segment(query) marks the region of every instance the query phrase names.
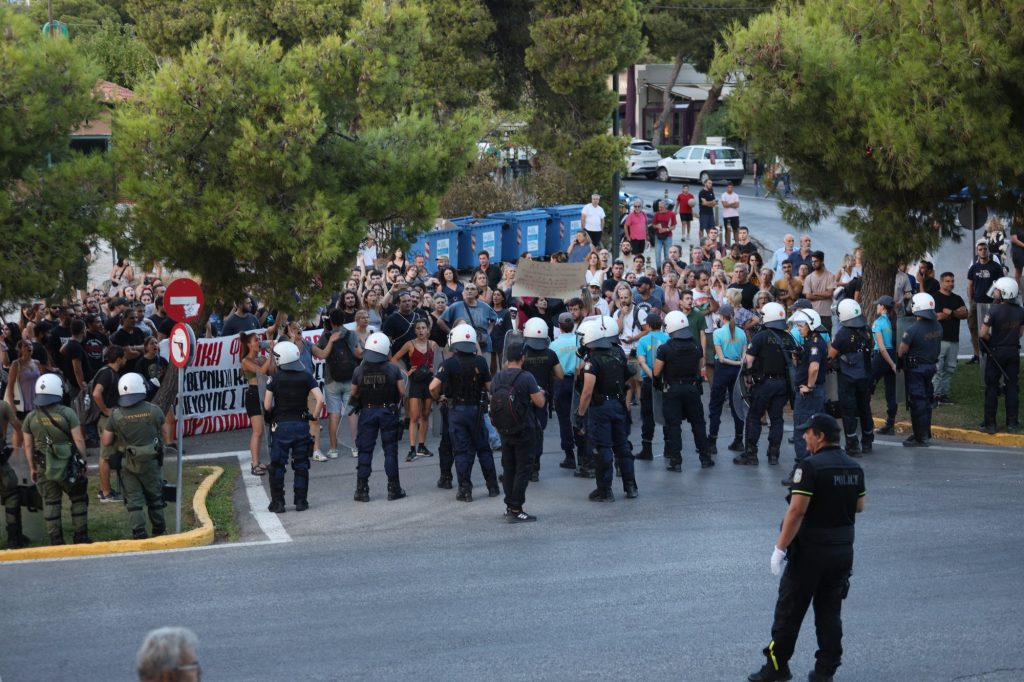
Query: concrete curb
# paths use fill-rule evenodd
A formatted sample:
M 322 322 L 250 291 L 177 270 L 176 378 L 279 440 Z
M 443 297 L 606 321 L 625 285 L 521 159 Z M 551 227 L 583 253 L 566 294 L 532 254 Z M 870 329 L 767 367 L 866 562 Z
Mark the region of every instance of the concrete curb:
M 197 489 L 193 499 L 193 509 L 201 525 L 200 527 L 180 534 L 173 534 L 142 540 L 118 540 L 85 544 L 50 546 L 0 551 L 0 563 L 5 562 L 39 559 L 58 559 L 124 553 L 132 553 L 202 546 L 212 544 L 214 539 L 214 526 L 206 507 L 206 498 L 213 485 L 225 471 L 221 466 L 203 466 L 210 472 Z
M 1024 435 L 1000 433 L 994 434 L 988 434 L 981 431 L 948 427 L 932 426 L 931 431 L 934 438 L 948 441 L 972 444 L 1024 448 Z M 894 425 L 903 432 L 909 433 L 913 430 L 910 422 L 898 422 Z M 885 419 L 874 418 L 875 429 L 884 427 Z

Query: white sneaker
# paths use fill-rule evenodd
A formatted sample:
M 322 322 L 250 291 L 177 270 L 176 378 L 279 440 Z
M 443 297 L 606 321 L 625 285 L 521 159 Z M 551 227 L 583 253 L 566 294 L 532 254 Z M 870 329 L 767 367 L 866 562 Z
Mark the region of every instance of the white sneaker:
M 356 447 L 352 447 L 351 449 L 351 453 L 353 458 L 358 458 L 359 456 L 359 452 L 357 448 Z
M 315 450 L 312 456 L 312 459 L 317 462 L 324 462 L 328 461 L 328 457 L 327 457 L 319 450 Z
M 328 450 L 327 455 L 328 459 L 337 459 L 338 457 L 338 450 L 333 448 Z

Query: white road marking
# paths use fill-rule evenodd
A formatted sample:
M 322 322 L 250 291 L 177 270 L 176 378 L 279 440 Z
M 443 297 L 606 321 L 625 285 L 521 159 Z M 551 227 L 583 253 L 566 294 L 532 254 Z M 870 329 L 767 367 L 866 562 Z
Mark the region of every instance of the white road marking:
M 293 541 L 291 537 L 284 528 L 277 514 L 266 511 L 270 501 L 259 477 L 251 474 L 251 460 L 249 451 L 237 451 L 237 456 L 250 508 L 250 512 L 270 542 L 276 543 Z

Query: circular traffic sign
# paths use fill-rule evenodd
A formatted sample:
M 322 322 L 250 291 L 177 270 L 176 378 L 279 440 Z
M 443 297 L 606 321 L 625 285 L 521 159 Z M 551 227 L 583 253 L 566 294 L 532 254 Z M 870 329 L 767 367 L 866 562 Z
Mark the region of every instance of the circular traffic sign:
M 164 309 L 168 316 L 177 322 L 188 322 L 198 318 L 204 302 L 202 291 L 199 284 L 190 278 L 180 278 L 171 282 L 164 292 Z
M 169 353 L 171 363 L 177 368 L 185 368 L 190 364 L 194 355 L 196 343 L 194 333 L 190 327 L 183 323 L 178 323 L 173 328 L 169 338 Z

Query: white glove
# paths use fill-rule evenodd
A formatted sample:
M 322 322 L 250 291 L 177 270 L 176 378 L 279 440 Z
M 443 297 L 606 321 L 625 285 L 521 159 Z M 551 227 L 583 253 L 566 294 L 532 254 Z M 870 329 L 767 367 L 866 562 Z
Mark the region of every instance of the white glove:
M 779 547 L 774 547 L 770 562 L 771 573 L 776 576 L 780 575 L 782 568 L 782 562 L 786 555 L 785 551 L 778 548 Z

